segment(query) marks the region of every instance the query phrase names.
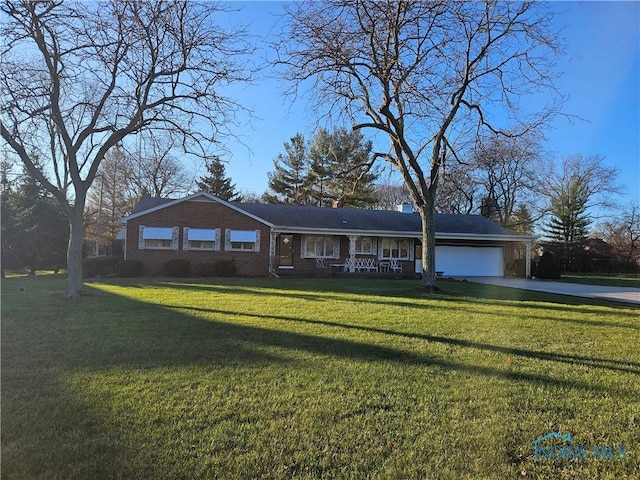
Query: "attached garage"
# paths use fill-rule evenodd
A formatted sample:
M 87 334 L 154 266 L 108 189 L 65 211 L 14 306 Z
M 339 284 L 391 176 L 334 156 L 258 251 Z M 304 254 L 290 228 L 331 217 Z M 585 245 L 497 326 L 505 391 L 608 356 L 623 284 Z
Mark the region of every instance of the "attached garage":
M 504 276 L 504 251 L 503 247 L 483 247 L 461 246 L 436 246 L 436 271 L 443 271 L 445 276 Z

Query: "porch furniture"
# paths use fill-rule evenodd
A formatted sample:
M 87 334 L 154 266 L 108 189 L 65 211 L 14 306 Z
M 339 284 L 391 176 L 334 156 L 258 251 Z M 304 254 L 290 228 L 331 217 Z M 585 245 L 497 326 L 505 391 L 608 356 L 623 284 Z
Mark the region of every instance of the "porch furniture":
M 327 267 L 325 260 L 325 258 L 321 257 L 317 257 L 315 260 L 315 265 L 317 269 L 326 269 Z
M 366 259 L 359 259 L 363 261 L 362 262 L 361 270 L 365 270 L 368 272 L 378 272 L 378 267 L 376 264 L 374 259 L 368 258 L 364 258 Z
M 348 270 L 345 265 L 345 263 L 332 263 L 330 266 L 332 271 L 342 270 L 343 271 L 348 271 Z
M 344 267 L 344 272 L 360 272 L 364 271 L 369 272 L 378 272 L 378 267 L 376 264 L 374 259 L 368 258 L 359 258 L 351 259 L 349 258 L 345 260 Z
M 350 272 L 355 269 L 353 269 L 351 268 L 353 263 L 351 259 L 349 258 L 347 258 L 344 263 L 343 266 L 344 272 Z
M 402 272 L 402 266 L 398 261 L 397 259 L 391 259 L 390 262 L 390 270 L 394 272 L 395 273 Z
M 389 272 L 390 267 L 390 263 L 386 261 L 382 261 L 384 262 L 379 262 L 379 268 L 381 272 Z

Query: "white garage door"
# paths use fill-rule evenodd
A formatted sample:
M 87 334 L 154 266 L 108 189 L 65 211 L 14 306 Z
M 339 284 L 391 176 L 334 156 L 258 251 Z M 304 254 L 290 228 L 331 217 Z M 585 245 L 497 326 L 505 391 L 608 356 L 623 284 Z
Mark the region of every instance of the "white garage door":
M 436 246 L 436 271 L 443 271 L 445 276 L 497 276 L 502 277 L 504 274 L 504 256 L 502 247 L 476 247 L 454 246 Z

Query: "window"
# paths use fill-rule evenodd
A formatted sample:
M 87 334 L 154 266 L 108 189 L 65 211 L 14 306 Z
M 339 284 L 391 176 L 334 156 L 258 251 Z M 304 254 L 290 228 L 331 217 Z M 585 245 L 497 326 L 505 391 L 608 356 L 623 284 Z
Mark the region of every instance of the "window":
M 339 258 L 338 246 L 333 237 L 315 236 L 305 236 L 303 243 L 303 258 Z
M 177 249 L 178 239 L 178 227 L 160 227 L 140 226 L 139 244 L 139 248 L 144 249 Z
M 373 239 L 370 237 L 358 237 L 355 243 L 355 254 L 365 254 L 369 255 L 374 253 L 373 248 Z
M 184 227 L 183 248 L 185 250 L 219 250 L 219 229 L 209 229 Z
M 259 230 L 226 230 L 226 236 L 225 249 L 228 251 L 259 251 Z
M 382 241 L 381 259 L 398 259 L 409 260 L 410 243 L 409 239 L 391 238 L 383 238 Z

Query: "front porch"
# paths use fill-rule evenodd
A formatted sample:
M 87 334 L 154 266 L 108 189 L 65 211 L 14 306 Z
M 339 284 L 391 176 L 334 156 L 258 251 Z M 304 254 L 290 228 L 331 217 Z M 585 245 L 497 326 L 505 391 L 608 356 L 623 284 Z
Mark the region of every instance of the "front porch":
M 275 232 L 272 236 L 270 244 L 270 274 L 289 276 L 293 274 L 330 276 L 339 274 L 370 275 L 380 274 L 386 277 L 406 273 L 413 275 L 415 271 L 414 246 L 418 241 L 410 238 L 366 236 L 362 235 L 319 235 Z
M 402 232 L 395 232 L 395 236 L 343 234 L 326 234 L 318 232 L 301 233 L 295 232 L 272 232 L 270 244 L 270 261 L 269 274 L 276 276 L 336 276 L 349 274 L 349 276 L 380 276 L 384 278 L 407 274 L 412 277 L 422 273 L 422 245 L 418 236 L 400 236 Z M 521 254 L 526 262 L 526 276 L 530 276 L 530 241 L 515 240 L 474 236 L 467 239 L 436 238 L 436 276 L 511 276 L 518 255 L 514 253 L 518 244 L 525 244 Z

